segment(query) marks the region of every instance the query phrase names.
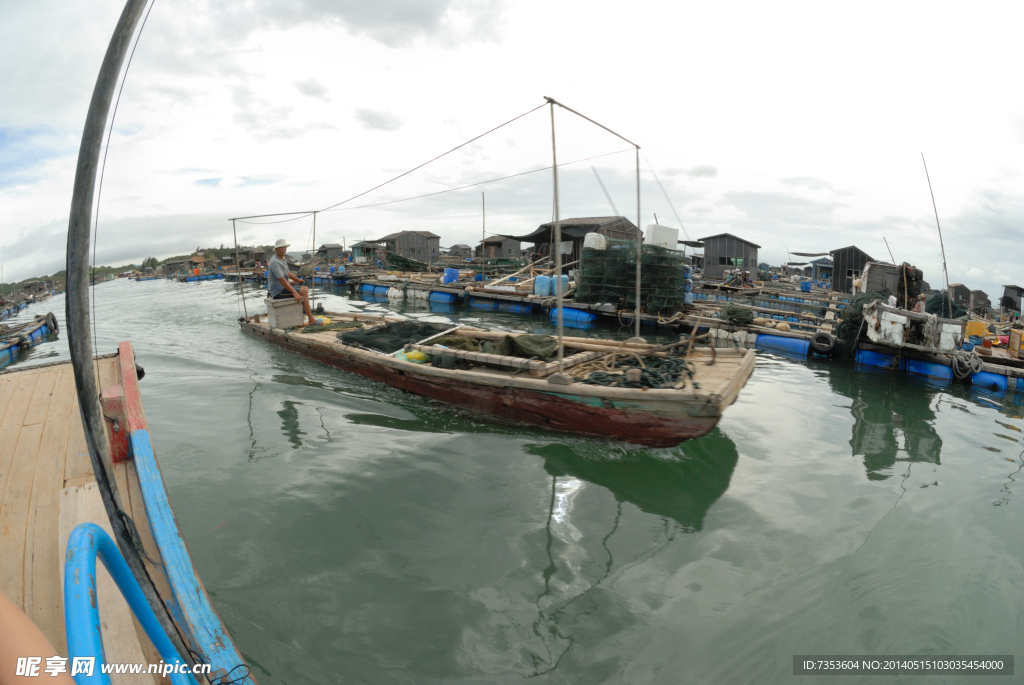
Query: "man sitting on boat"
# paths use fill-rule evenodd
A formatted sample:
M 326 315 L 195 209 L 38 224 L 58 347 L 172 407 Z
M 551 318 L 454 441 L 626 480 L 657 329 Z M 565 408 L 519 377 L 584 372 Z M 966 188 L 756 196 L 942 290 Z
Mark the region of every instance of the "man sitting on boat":
M 291 273 L 284 258 L 289 244 L 283 239 L 278 239 L 275 244 L 275 253 L 268 263 L 268 297 L 272 299 L 285 299 L 292 297 L 302 304 L 310 325 L 319 325 L 310 308 L 308 288 L 303 285 L 304 280 Z M 296 290 L 291 283 L 300 284 L 300 289 Z

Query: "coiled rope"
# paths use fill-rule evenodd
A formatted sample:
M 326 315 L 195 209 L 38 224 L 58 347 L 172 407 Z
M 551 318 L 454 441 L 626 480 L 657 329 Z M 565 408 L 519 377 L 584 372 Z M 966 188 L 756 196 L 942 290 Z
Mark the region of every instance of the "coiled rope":
M 960 349 L 954 351 L 951 364 L 951 367 L 956 378 L 963 380 L 975 373 L 982 371 L 983 367 L 983 363 L 977 352 L 972 349 L 970 352 Z

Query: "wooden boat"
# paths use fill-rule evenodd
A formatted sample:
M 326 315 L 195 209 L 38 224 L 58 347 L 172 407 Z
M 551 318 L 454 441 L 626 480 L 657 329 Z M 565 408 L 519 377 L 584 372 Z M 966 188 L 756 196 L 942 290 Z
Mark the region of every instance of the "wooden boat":
M 55 317 L 51 312 L 44 315 L 37 315 L 33 320 L 17 325 L 10 326 L 5 324 L 0 324 L 0 369 L 16 361 L 22 351 L 40 343 L 45 337 L 58 334 L 58 325 Z
M 66 362 L 0 372 L 0 490 L 3 494 L 0 521 L 0 590 L 30 617 L 62 657 L 99 656 L 107 663 L 158 664 L 161 660 L 109 574 L 100 566 L 91 577 L 97 592 L 92 604 L 98 607 L 102 652 L 91 656 L 75 649 L 72 626 L 65 624 L 65 604 L 76 599 L 64 596 L 65 549 L 78 525 L 91 523 L 114 536 L 90 457 L 76 394 L 73 364 Z M 96 359 L 96 367 L 103 398 L 115 493 L 125 514 L 134 522 L 146 568 L 183 641 L 196 663 L 209 665 L 209 681 L 227 674 L 251 683 L 244 663 L 203 588 L 178 530 L 148 433 L 132 346 L 122 342 L 117 353 Z M 112 674 L 114 683 L 164 683 L 158 674 Z M 89 584 L 81 582 L 83 596 Z
M 559 384 L 550 381 L 558 369 L 557 363 L 420 345 L 412 347 L 428 354 L 449 354 L 475 365 L 468 369 L 448 369 L 402 360 L 395 356 L 340 342 L 335 331 L 311 333 L 273 328 L 261 314 L 239 320 L 243 331 L 255 337 L 341 369 L 470 411 L 487 414 L 503 420 L 540 426 L 552 430 L 615 439 L 656 447 L 667 447 L 708 433 L 718 422 L 725 408 L 733 403 L 752 372 L 755 358 L 753 350 L 694 348 L 692 359 L 696 370 L 692 381 L 679 389 L 612 387 L 574 382 Z M 588 338 L 565 337 L 564 369 L 571 374 L 575 366 L 603 358 L 616 351 L 646 355 L 660 349 L 655 345 Z M 366 327 L 403 320 L 397 317 L 357 313 L 329 315 L 334 322 L 362 322 Z M 447 332 L 484 341 L 519 335 L 460 326 Z

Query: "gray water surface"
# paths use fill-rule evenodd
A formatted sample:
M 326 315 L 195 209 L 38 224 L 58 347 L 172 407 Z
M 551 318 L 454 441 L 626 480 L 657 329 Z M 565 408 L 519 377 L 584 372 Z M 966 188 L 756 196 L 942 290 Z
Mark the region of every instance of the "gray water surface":
M 175 512 L 203 582 L 261 683 L 588 683 L 967 682 L 971 677 L 792 677 L 793 654 L 1014 654 L 1024 635 L 1024 544 L 1021 401 L 937 388 L 839 363 L 791 361 L 763 354 L 749 383 L 713 433 L 675 448 L 654 450 L 495 424 L 328 367 L 243 335 L 236 322 L 240 308 L 234 284 L 118 281 L 96 286 L 98 351 L 111 352 L 119 340 L 130 340 L 147 374 L 141 385 L 146 414 Z M 548 331 L 545 318 L 460 310 L 460 316 L 500 327 Z M 36 347 L 22 365 L 68 357 L 65 339 Z M 23 317 L 51 309 L 63 323 L 63 297 L 24 311 Z M 337 293 L 325 296 L 327 309 L 356 307 Z M 408 311 L 427 315 L 422 302 Z M 249 310 L 263 308 L 256 293 Z

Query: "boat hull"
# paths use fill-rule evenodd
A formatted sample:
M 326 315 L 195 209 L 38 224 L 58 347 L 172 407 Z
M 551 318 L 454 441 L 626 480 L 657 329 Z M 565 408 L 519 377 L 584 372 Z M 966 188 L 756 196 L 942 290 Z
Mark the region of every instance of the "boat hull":
M 298 343 L 272 329 L 241 321 L 243 331 L 258 338 L 331 366 L 419 395 L 453 405 L 470 412 L 485 414 L 504 421 L 533 425 L 550 430 L 619 440 L 652 447 L 670 447 L 705 434 L 717 425 L 720 415 L 717 407 L 706 403 L 692 406 L 655 400 L 649 401 L 624 400 L 576 395 L 571 392 L 572 386 L 552 386 L 564 388 L 565 392 L 544 392 L 521 388 L 483 385 L 447 378 L 442 382 L 432 376 L 365 362 L 357 357 Z

